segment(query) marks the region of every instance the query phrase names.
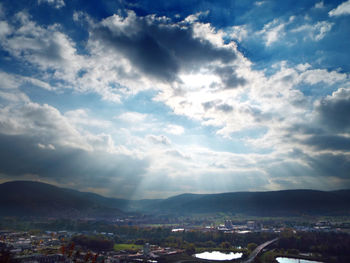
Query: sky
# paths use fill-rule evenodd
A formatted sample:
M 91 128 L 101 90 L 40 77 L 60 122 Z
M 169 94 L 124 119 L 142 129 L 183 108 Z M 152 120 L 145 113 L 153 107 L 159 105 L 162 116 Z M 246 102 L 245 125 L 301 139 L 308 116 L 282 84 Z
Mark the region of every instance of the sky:
M 16 180 L 31 180 L 45 182 L 82 191 L 89 191 L 112 197 L 136 199 L 147 198 L 164 198 L 183 193 L 213 193 L 243 191 L 263 191 L 289 189 L 309 189 L 330 190 L 350 188 L 350 0 L 250 1 L 167 0 L 90 0 L 1 0 L 0 6 L 0 182 Z

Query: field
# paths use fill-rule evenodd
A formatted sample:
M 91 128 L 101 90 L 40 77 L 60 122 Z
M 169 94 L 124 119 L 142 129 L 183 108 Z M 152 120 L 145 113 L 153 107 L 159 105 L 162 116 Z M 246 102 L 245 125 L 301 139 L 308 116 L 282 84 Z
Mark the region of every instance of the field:
M 114 249 L 115 251 L 126 250 L 138 250 L 143 248 L 143 246 L 142 245 L 130 244 L 116 244 L 114 245 Z

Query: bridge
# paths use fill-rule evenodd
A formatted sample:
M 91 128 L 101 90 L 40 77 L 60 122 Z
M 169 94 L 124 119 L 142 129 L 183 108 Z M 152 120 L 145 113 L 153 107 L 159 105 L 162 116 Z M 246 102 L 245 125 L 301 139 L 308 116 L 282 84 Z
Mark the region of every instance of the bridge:
M 275 239 L 268 241 L 260 245 L 255 249 L 254 250 L 249 256 L 247 260 L 246 260 L 241 263 L 249 263 L 253 262 L 253 261 L 258 254 L 266 247 L 271 244 L 277 241 L 278 239 L 279 238 L 275 238 Z

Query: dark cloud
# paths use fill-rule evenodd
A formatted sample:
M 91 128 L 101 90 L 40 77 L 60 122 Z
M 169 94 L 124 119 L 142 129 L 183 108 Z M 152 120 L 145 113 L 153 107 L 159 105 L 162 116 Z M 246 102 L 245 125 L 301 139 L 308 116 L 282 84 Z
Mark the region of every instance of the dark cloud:
M 334 154 L 330 153 L 320 154 L 315 154 L 311 155 L 302 151 L 299 149 L 294 148 L 292 152 L 288 156 L 284 156 L 284 159 L 274 163 L 261 164 L 265 171 L 269 174 L 271 181 L 279 185 L 284 189 L 310 188 L 311 189 L 331 189 L 350 188 L 350 182 L 349 177 L 350 161 L 346 154 Z
M 281 121 L 283 121 L 283 117 L 275 112 L 264 111 L 260 108 L 254 105 L 244 105 L 243 107 L 239 108 L 239 112 L 245 114 L 252 116 L 256 122 L 261 123 L 268 122 L 275 119 Z
M 303 140 L 302 139 L 302 143 L 309 145 L 316 148 L 318 150 L 344 150 L 349 151 L 350 149 L 350 138 L 341 136 L 333 135 L 314 135 L 307 139 Z
M 237 57 L 233 50 L 217 47 L 208 41 L 194 36 L 193 25 L 174 24 L 169 21 L 150 16 L 144 17 L 138 17 L 129 11 L 127 18 L 118 17 L 118 23 L 113 22 L 115 17 L 110 17 L 94 27 L 91 33 L 92 39 L 103 45 L 113 49 L 124 56 L 136 67 L 143 72 L 164 81 L 172 81 L 177 79 L 177 73 L 183 68 L 191 70 L 210 62 L 215 61 L 220 61 L 224 64 L 234 60 Z
M 138 185 L 148 165 L 148 161 L 142 160 L 119 154 L 111 154 L 99 152 L 90 152 L 79 149 L 55 146 L 55 149 L 50 148 L 38 147 L 37 139 L 24 136 L 5 135 L 0 134 L 0 173 L 14 179 L 24 175 L 35 175 L 44 180 L 48 180 L 56 182 L 60 184 L 68 184 L 76 187 L 80 189 L 89 188 L 104 189 L 109 190 L 111 195 L 127 197 L 131 195 Z
M 219 75 L 221 79 L 225 86 L 224 88 L 226 89 L 230 89 L 237 88 L 237 87 L 245 85 L 247 82 L 247 80 L 241 77 L 240 76 L 239 78 L 235 72 L 234 68 L 230 67 L 231 66 L 228 66 L 224 67 L 219 67 L 215 69 L 215 73 Z
M 350 164 L 350 160 L 348 155 L 342 154 L 337 154 L 327 153 L 325 154 L 320 154 L 315 156 L 311 156 L 306 160 L 311 167 L 315 170 L 315 176 L 324 176 L 343 179 L 349 179 Z M 350 187 L 350 184 L 342 186 L 345 187 Z
M 285 160 L 278 160 L 280 161 L 270 164 L 267 165 L 266 170 L 271 177 L 274 178 L 281 178 L 294 181 L 300 180 L 300 177 L 307 176 L 311 175 L 314 176 L 314 172 L 312 167 L 308 167 L 305 165 L 301 164 L 297 161 Z M 302 153 L 297 154 L 293 153 L 295 160 L 303 159 L 306 156 Z
M 221 105 L 217 105 L 216 108 L 217 109 L 221 111 L 226 112 L 226 113 L 231 112 L 233 111 L 233 107 L 231 105 L 225 104 L 219 104 Z
M 226 112 L 224 113 L 232 112 L 233 110 L 233 106 L 230 105 L 225 103 L 221 103 L 221 100 L 217 100 L 213 101 L 209 101 L 202 103 L 202 105 L 205 111 L 209 110 L 210 109 L 214 108 L 219 111 Z
M 292 134 L 294 133 L 310 135 L 317 134 L 324 134 L 324 130 L 323 129 L 319 127 L 315 127 L 314 124 L 310 123 L 304 124 L 306 123 L 296 123 L 286 128 L 286 131 Z
M 214 107 L 216 103 L 215 101 L 209 101 L 202 103 L 202 105 L 205 111 L 206 111 Z
M 331 97 L 328 97 L 322 100 L 316 109 L 318 113 L 318 117 L 321 124 L 332 130 L 343 131 L 347 131 L 350 127 L 350 91 L 342 89 Z

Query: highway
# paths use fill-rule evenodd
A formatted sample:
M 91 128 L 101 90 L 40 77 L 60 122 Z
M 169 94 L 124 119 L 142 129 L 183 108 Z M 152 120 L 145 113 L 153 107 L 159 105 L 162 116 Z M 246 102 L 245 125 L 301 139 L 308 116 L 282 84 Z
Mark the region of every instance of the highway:
M 275 239 L 268 241 L 260 245 L 251 253 L 246 261 L 243 261 L 243 263 L 249 263 L 253 262 L 253 261 L 255 258 L 261 251 L 262 250 L 269 245 L 274 242 L 278 240 L 278 238 L 275 238 Z

